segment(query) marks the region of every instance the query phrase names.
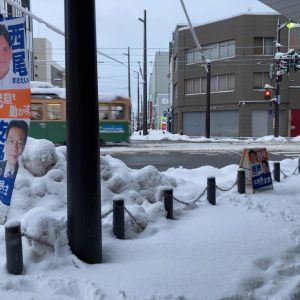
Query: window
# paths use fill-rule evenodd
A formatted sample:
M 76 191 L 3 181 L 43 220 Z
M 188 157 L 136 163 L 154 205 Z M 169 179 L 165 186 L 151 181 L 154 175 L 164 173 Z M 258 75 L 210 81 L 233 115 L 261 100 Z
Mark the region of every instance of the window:
M 212 92 L 234 91 L 235 87 L 235 78 L 234 74 L 222 74 L 224 75 L 211 76 L 211 83 L 210 87 Z M 206 77 L 199 77 L 197 78 L 189 79 L 185 80 L 185 94 L 193 94 L 206 93 Z
M 272 37 L 255 37 L 254 40 L 254 55 L 273 55 L 274 53 L 274 38 Z
M 47 119 L 50 120 L 58 120 L 62 119 L 61 110 L 61 104 L 47 104 Z
M 202 49 L 203 50 L 203 54 L 206 59 L 210 59 L 213 60 L 231 57 L 235 57 L 235 40 L 230 40 L 226 41 L 204 45 Z M 186 52 L 186 62 L 187 64 L 196 63 L 201 63 L 202 61 L 202 53 L 195 48 L 191 48 L 193 49 L 187 49 Z
M 254 73 L 253 74 L 253 89 L 264 89 L 264 85 L 267 83 L 270 83 L 269 73 L 265 72 L 256 72 Z
M 110 118 L 109 106 L 104 105 L 100 105 L 99 108 L 99 119 L 102 120 L 106 120 Z
M 111 108 L 111 113 L 112 119 L 118 119 L 116 120 L 124 119 L 125 115 L 124 114 L 124 106 L 122 105 L 112 105 Z
M 42 103 L 32 103 L 31 106 L 31 120 L 41 120 L 42 118 L 42 111 L 43 113 L 42 107 Z

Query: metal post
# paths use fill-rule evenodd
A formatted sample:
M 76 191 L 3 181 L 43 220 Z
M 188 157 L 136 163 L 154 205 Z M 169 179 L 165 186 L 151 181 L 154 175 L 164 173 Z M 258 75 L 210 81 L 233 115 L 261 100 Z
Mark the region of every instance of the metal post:
M 22 246 L 21 231 L 21 227 L 20 222 L 14 222 L 10 223 L 7 223 L 5 227 L 5 231 L 6 253 L 6 261 L 7 259 L 6 265 L 8 273 L 14 274 L 17 275 L 22 273 L 23 269 L 23 261 Z
M 137 95 L 137 105 L 138 111 L 137 126 L 137 130 L 140 130 L 140 98 L 139 83 L 139 72 L 138 75 L 138 80 Z
M 130 78 L 131 80 L 130 75 L 130 47 L 128 47 L 128 55 L 127 53 L 128 57 L 128 96 L 131 100 L 131 82 Z
M 280 182 L 280 162 L 274 162 L 274 170 L 273 172 L 274 176 L 274 180 L 278 182 Z
M 144 17 L 143 21 L 144 25 L 144 58 L 143 77 L 144 82 L 143 91 L 143 135 L 147 135 L 148 134 L 147 127 L 147 25 L 146 14 L 146 10 L 144 10 Z
M 69 243 L 71 250 L 78 258 L 87 263 L 100 263 L 102 259 L 100 188 L 100 164 L 99 131 L 98 100 L 97 77 L 96 36 L 95 0 L 91 0 L 88 5 L 83 1 L 65 0 L 65 31 L 66 53 L 66 87 L 67 109 L 66 115 L 67 119 L 67 179 L 67 224 Z
M 163 199 L 165 207 L 165 209 L 167 213 L 166 218 L 171 219 L 173 219 L 173 189 L 165 189 L 163 193 Z
M 124 219 L 124 199 L 117 198 L 119 199 L 114 199 L 113 204 L 113 232 L 115 236 L 119 239 L 123 239 L 125 238 Z
M 207 180 L 207 199 L 211 205 L 216 205 L 216 188 L 215 177 L 208 177 Z
M 278 59 L 276 62 L 275 73 L 276 71 L 276 82 L 275 95 L 277 100 L 274 105 L 274 137 L 278 137 L 279 135 L 279 102 L 278 104 L 280 97 L 280 75 L 277 74 L 277 73 L 280 69 L 280 65 L 279 67 L 280 62 Z M 280 52 L 280 27 L 279 18 L 278 16 L 277 29 L 277 52 Z
M 206 98 L 206 119 L 205 136 L 206 138 L 210 138 L 210 96 L 211 78 L 211 62 L 207 63 L 206 83 L 207 83 Z
M 240 194 L 244 194 L 245 192 L 245 170 L 241 169 L 239 170 L 238 171 L 238 191 Z
M 300 157 L 298 160 L 298 173 L 300 173 Z

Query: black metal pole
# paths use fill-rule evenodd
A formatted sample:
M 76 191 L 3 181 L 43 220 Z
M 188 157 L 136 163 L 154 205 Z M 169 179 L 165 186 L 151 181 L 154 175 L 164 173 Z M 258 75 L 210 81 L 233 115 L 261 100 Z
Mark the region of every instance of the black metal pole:
M 275 181 L 280 182 L 280 162 L 274 162 L 274 172 L 273 170 L 274 179 Z
M 210 138 L 210 95 L 211 77 L 211 63 L 209 62 L 207 63 L 206 80 L 207 85 L 206 94 L 206 121 L 205 132 L 205 136 L 206 138 Z
M 147 135 L 148 134 L 147 127 L 147 25 L 146 14 L 146 10 L 144 10 L 144 17 L 143 21 L 144 25 L 144 66 L 143 75 L 144 79 L 143 93 L 143 135 Z
M 88 5 L 83 1 L 65 0 L 65 31 L 66 53 L 66 71 L 67 129 L 67 225 L 69 242 L 71 250 L 78 258 L 87 263 L 100 263 L 102 259 L 101 218 L 100 193 L 100 166 L 99 131 L 98 102 L 97 75 L 95 0 L 91 0 Z
M 8 273 L 17 275 L 22 273 L 23 269 L 23 259 L 22 246 L 21 231 L 21 227 L 20 222 L 15 222 L 13 223 L 7 223 L 5 228 L 5 232 L 6 254 L 6 266 Z
M 113 204 L 113 232 L 115 236 L 119 239 L 124 239 L 125 237 L 125 228 L 124 223 L 125 225 L 124 210 L 124 199 L 114 199 Z
M 208 177 L 207 180 L 207 199 L 211 205 L 216 205 L 216 188 L 215 177 Z
M 163 197 L 165 209 L 167 213 L 166 218 L 171 219 L 173 219 L 173 189 L 165 189 L 163 193 Z
M 238 191 L 240 194 L 244 194 L 245 192 L 245 170 L 241 169 L 239 170 L 238 171 Z

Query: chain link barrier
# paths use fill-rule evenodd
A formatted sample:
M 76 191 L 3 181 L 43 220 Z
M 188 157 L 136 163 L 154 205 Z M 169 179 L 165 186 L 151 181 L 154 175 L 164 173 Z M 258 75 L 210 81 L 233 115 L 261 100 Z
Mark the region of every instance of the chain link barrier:
M 101 215 L 101 219 L 102 219 L 111 214 L 112 212 L 113 214 L 113 209 L 110 210 L 105 213 Z
M 295 175 L 297 171 L 298 169 L 299 171 L 299 164 L 295 169 L 293 173 L 291 174 Z
M 133 222 L 137 225 L 143 230 L 145 230 L 145 226 L 141 225 L 132 214 L 125 206 L 124 209 L 126 213 L 127 213 Z
M 233 188 L 238 182 L 238 176 L 235 181 L 231 187 L 226 189 L 224 188 L 220 188 L 217 184 L 216 187 L 218 190 L 226 192 L 226 191 L 230 191 L 232 188 L 233 190 Z
M 285 178 L 289 177 L 281 170 L 280 171 L 280 172 L 284 177 Z
M 25 237 L 26 238 L 30 241 L 32 241 L 37 243 L 51 248 L 52 249 L 54 249 L 54 246 L 49 243 L 46 242 L 41 240 L 41 239 L 36 238 L 31 236 L 26 233 L 22 232 L 21 236 Z
M 173 199 L 179 203 L 180 203 L 184 205 L 189 205 L 194 204 L 199 201 L 200 201 L 200 199 L 204 194 L 207 190 L 207 187 L 205 187 L 205 188 L 198 197 L 194 200 L 190 202 L 185 202 L 181 200 L 180 200 L 173 195 Z

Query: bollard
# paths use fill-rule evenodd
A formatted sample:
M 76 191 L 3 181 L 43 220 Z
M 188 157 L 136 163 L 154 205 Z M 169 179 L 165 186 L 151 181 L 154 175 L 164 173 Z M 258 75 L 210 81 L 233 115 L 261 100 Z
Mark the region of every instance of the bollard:
M 17 275 L 22 273 L 23 269 L 23 261 L 22 246 L 21 231 L 21 227 L 20 222 L 16 221 L 12 222 L 6 224 L 5 231 L 6 253 L 6 265 L 8 273 L 14 274 Z
M 278 182 L 280 182 L 280 162 L 274 162 L 274 172 L 273 170 L 274 174 L 273 174 L 274 176 L 274 180 Z
M 298 173 L 300 173 L 300 157 L 298 160 Z
M 216 188 L 215 177 L 208 177 L 207 180 L 207 199 L 211 205 L 216 205 Z
M 173 189 L 165 189 L 163 193 L 163 199 L 165 207 L 165 209 L 167 213 L 166 218 L 171 219 L 173 219 Z
M 244 194 L 245 192 L 245 170 L 241 169 L 239 170 L 238 171 L 238 191 L 240 194 Z
M 113 232 L 117 239 L 125 239 L 124 219 L 124 199 L 119 198 L 115 198 L 113 201 Z

